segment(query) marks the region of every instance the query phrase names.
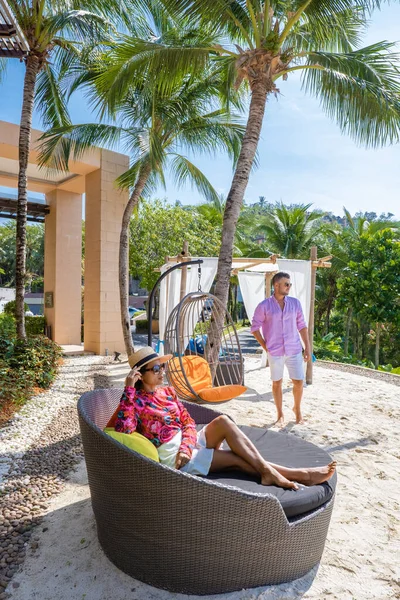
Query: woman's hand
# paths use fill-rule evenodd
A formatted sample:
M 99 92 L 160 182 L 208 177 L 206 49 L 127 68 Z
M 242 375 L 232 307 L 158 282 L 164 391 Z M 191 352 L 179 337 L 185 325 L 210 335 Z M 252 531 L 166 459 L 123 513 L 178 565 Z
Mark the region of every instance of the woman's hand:
M 129 373 L 125 381 L 125 387 L 134 387 L 136 382 L 142 378 L 142 376 L 139 370 L 135 368 L 133 368 Z
M 178 452 L 175 462 L 175 467 L 176 469 L 180 469 L 186 465 L 190 460 L 190 457 L 187 455 L 181 452 Z

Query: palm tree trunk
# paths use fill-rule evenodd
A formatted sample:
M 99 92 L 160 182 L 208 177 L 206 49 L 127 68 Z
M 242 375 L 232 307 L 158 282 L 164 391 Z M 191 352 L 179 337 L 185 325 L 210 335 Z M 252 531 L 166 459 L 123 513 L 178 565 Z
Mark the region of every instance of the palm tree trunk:
M 350 329 L 352 317 L 353 308 L 349 307 L 347 314 L 346 321 L 346 325 L 344 343 L 344 355 L 346 356 L 348 355 L 349 339 Z
M 263 121 L 267 96 L 270 90 L 265 75 L 260 72 L 258 79 L 252 83 L 252 94 L 247 124 L 238 161 L 236 167 L 231 187 L 226 202 L 223 220 L 222 237 L 217 269 L 216 280 L 215 296 L 219 298 L 226 308 L 228 302 L 229 286 L 232 266 L 233 246 L 237 223 L 259 140 Z M 223 326 L 223 314 L 219 312 L 215 320 L 211 322 L 207 342 L 206 353 L 207 359 L 211 366 L 212 377 L 214 378 L 220 346 L 220 337 Z
M 217 269 L 215 294 L 226 307 L 228 298 L 229 284 L 233 253 L 233 244 L 237 223 L 239 216 L 260 136 L 265 110 L 266 101 L 269 89 L 267 80 L 260 74 L 259 78 L 252 84 L 252 93 L 248 120 L 239 157 L 230 190 L 227 199 L 224 213 L 221 245 Z
M 19 143 L 19 163 L 18 186 L 17 218 L 16 229 L 16 269 L 15 273 L 16 287 L 16 313 L 17 336 L 20 340 L 26 338 L 25 326 L 24 303 L 25 286 L 26 264 L 26 232 L 28 195 L 27 190 L 27 173 L 31 136 L 32 115 L 33 111 L 35 90 L 36 77 L 39 70 L 39 58 L 33 55 L 29 55 L 26 60 L 26 69 L 24 83 L 20 128 Z
M 120 298 L 121 319 L 125 348 L 128 356 L 134 352 L 134 348 L 130 328 L 130 322 L 128 306 L 129 306 L 129 226 L 132 213 L 140 198 L 151 171 L 150 165 L 146 164 L 140 170 L 137 182 L 125 208 L 122 220 L 119 251 L 119 276 Z
M 375 367 L 377 370 L 379 365 L 380 347 L 380 341 L 381 325 L 380 323 L 376 323 L 376 333 L 375 354 Z

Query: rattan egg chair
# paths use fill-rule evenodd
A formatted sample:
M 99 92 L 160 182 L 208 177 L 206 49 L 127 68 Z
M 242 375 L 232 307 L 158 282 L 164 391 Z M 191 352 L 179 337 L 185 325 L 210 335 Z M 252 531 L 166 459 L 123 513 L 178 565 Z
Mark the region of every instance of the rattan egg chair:
M 166 324 L 164 347 L 165 352 L 175 357 L 168 362 L 166 375 L 169 383 L 174 387 L 180 398 L 191 401 L 216 403 L 230 400 L 244 393 L 246 389 L 243 385 L 243 362 L 239 340 L 233 321 L 220 300 L 211 294 L 198 291 L 187 294 L 172 311 Z

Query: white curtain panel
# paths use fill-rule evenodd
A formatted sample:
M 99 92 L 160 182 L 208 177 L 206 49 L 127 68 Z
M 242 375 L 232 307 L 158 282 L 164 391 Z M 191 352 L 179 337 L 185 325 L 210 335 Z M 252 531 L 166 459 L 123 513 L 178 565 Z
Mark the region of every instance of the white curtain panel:
M 247 315 L 251 322 L 257 305 L 265 299 L 265 272 L 259 272 L 239 271 L 238 274 L 239 283 L 242 296 Z M 267 354 L 263 350 L 261 358 L 261 367 L 265 367 L 267 364 Z
M 290 276 L 292 284 L 293 284 L 290 291 L 290 296 L 296 297 L 301 303 L 306 323 L 308 324 L 310 312 L 311 288 L 311 260 L 294 260 L 296 259 L 286 260 L 278 259 L 277 263 L 279 267 L 279 271 L 287 272 Z
M 159 326 L 159 341 L 157 344 L 159 355 L 164 355 L 164 337 L 166 325 L 170 314 L 175 307 L 180 302 L 181 269 L 177 269 L 169 274 L 160 284 Z M 208 293 L 214 280 L 217 270 L 218 258 L 198 257 L 204 261 L 201 267 L 201 287 L 202 291 Z M 192 265 L 187 268 L 186 293 L 198 291 L 198 265 Z M 171 267 L 171 263 L 161 266 L 161 273 L 163 273 Z M 197 257 L 192 257 L 191 260 L 197 260 Z

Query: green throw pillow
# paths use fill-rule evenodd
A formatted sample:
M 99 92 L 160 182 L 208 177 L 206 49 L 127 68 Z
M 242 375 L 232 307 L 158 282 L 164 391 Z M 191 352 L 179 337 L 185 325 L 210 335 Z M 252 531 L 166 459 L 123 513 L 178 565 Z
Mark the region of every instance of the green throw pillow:
M 136 432 L 129 434 L 127 434 L 116 432 L 113 428 L 107 427 L 104 430 L 109 436 L 131 449 L 159 463 L 159 458 L 157 450 L 153 444 L 144 436 Z

